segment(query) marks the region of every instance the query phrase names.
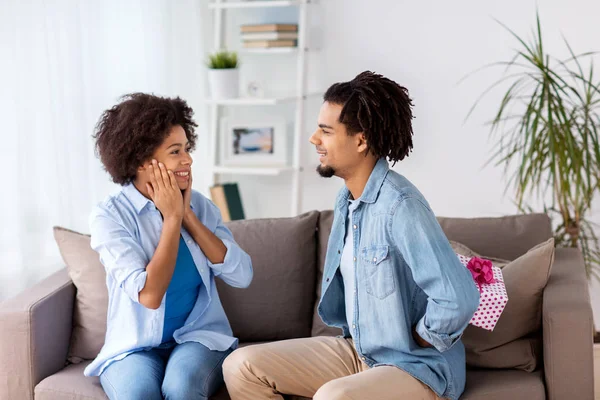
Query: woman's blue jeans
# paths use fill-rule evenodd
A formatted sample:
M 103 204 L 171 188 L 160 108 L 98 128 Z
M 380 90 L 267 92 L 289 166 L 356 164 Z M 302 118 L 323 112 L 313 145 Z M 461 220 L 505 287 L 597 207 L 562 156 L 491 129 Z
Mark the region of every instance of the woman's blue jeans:
M 232 351 L 212 351 L 200 343 L 191 342 L 167 346 L 162 345 L 151 350 L 132 353 L 121 360 L 113 363 L 103 371 L 100 377 L 100 381 L 103 388 L 110 400 L 177 400 L 190 399 L 205 400 L 223 385 L 222 365 L 224 360 Z

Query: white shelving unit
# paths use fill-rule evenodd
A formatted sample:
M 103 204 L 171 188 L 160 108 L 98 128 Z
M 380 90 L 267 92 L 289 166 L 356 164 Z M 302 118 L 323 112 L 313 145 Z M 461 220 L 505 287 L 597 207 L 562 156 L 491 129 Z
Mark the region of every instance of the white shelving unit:
M 243 175 L 254 175 L 275 176 L 280 174 L 283 172 L 293 171 L 295 169 L 292 167 L 271 167 L 273 168 L 265 167 L 228 167 L 214 166 L 214 172 L 217 173 L 238 174 Z
M 281 48 L 248 48 L 242 49 L 240 50 L 240 54 L 277 54 L 294 53 L 298 51 L 298 49 L 296 48 L 291 48 L 283 47 Z
M 209 116 L 210 120 L 209 148 L 213 150 L 209 152 L 209 163 L 212 169 L 211 174 L 211 185 L 219 183 L 221 174 L 251 175 L 264 176 L 277 176 L 281 174 L 290 174 L 291 195 L 290 216 L 299 214 L 301 205 L 300 176 L 302 169 L 300 163 L 302 138 L 304 127 L 304 104 L 307 97 L 318 93 L 306 94 L 306 54 L 308 50 L 306 42 L 307 32 L 307 7 L 311 0 L 300 0 L 296 1 L 280 0 L 256 1 L 231 1 L 213 0 L 208 7 L 213 10 L 214 24 L 214 50 L 223 49 L 225 44 L 223 29 L 224 23 L 225 11 L 238 12 L 251 8 L 292 7 L 298 7 L 298 31 L 297 48 L 291 48 L 243 49 L 239 51 L 240 55 L 249 54 L 263 55 L 276 54 L 288 54 L 296 57 L 296 77 L 294 93 L 288 95 L 262 98 L 240 98 L 221 100 L 206 98 L 205 102 L 210 108 Z M 219 121 L 222 107 L 235 106 L 272 106 L 287 103 L 295 103 L 294 121 L 291 165 L 276 168 L 264 167 L 235 167 L 221 166 L 216 163 L 217 154 L 220 154 L 218 145 Z
M 250 8 L 273 7 L 285 7 L 290 6 L 301 5 L 306 4 L 306 1 L 298 0 L 299 1 L 278 0 L 256 1 L 246 1 L 228 2 L 224 2 L 217 0 L 215 0 L 211 3 L 209 3 L 209 8 L 214 9 L 231 9 Z

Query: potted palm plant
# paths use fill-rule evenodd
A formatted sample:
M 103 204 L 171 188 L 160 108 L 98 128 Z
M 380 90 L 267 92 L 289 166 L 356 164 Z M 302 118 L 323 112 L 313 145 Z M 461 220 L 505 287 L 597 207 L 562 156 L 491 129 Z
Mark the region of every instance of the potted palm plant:
M 207 63 L 209 87 L 212 99 L 220 99 L 235 98 L 239 96 L 239 65 L 237 53 L 221 50 L 209 55 Z
M 487 89 L 475 102 L 467 117 L 471 114 L 484 95 L 500 85 L 506 85 L 500 104 L 491 122 L 491 136 L 495 139 L 495 148 L 490 160 L 503 167 L 508 179 L 506 189 L 512 188 L 516 196 L 516 204 L 521 211 L 545 210 L 552 218 L 557 246 L 580 248 L 583 253 L 588 277 L 599 278 L 600 253 L 594 225 L 589 218 L 593 199 L 600 189 L 600 150 L 598 137 L 600 94 L 600 85 L 594 81 L 593 53 L 575 54 L 565 39 L 564 41 L 570 55 L 565 61 L 549 55 L 543 44 L 540 18 L 537 12 L 533 40 L 527 41 L 498 21 L 512 35 L 519 45 L 512 59 L 489 65 L 504 67 L 504 76 Z

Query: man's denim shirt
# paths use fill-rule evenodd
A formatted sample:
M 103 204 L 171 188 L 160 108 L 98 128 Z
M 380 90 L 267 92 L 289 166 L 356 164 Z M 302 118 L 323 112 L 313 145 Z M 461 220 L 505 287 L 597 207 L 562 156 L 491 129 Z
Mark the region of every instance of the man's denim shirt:
M 351 222 L 354 235 L 353 246 L 356 288 L 353 324 L 349 328 L 345 313 L 345 295 L 342 277 L 339 269 L 348 215 L 348 201 L 350 193 L 346 187 L 341 190 L 336 201 L 332 231 L 329 239 L 324 271 L 322 296 L 318 308 L 319 314 L 325 323 L 342 329 L 345 337 L 352 336 L 359 356 L 368 366 L 391 365 L 400 368 L 432 388 L 438 396 L 455 400 L 463 393 L 466 378 L 465 349 L 460 339 L 463 332 L 478 306 L 479 294 L 470 273 L 459 261 L 424 197 L 407 179 L 389 169 L 386 159 L 380 159 L 371 174 Z M 434 346 L 422 349 L 414 340 L 411 333 L 413 326 L 422 338 Z

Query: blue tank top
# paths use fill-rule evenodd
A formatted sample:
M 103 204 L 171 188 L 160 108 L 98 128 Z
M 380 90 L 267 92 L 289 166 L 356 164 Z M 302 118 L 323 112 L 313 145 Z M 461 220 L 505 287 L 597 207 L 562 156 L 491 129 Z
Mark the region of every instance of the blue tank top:
M 162 339 L 162 344 L 173 340 L 173 333 L 184 325 L 186 320 L 194 306 L 196 302 L 202 282 L 201 278 L 188 248 L 183 237 L 180 236 L 180 240 L 175 269 L 166 293 L 165 316 Z

